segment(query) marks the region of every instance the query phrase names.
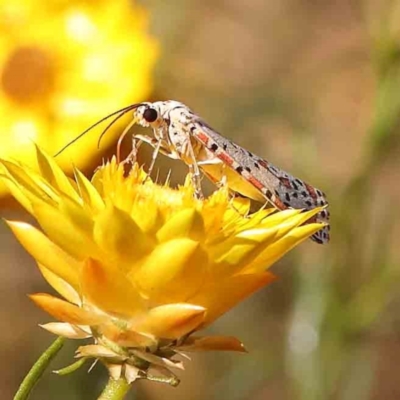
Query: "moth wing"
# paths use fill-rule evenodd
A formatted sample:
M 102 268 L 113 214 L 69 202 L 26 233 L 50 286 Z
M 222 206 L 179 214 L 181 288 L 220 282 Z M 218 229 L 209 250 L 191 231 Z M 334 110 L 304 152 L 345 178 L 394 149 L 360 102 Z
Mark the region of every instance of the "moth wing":
M 195 138 L 224 163 L 228 167 L 232 169 L 251 185 L 276 207 L 281 210 L 289 208 L 304 209 L 308 210 L 320 206 L 327 206 L 328 204 L 324 193 L 314 187 L 276 167 L 272 164 L 217 133 L 203 121 L 199 119 L 191 126 L 191 132 Z M 322 229 L 312 236 L 313 240 L 319 243 L 327 243 L 329 240 L 329 225 Z M 329 214 L 328 210 L 322 210 L 316 217 L 316 221 L 320 222 L 329 223 Z M 232 190 L 237 191 L 234 187 Z

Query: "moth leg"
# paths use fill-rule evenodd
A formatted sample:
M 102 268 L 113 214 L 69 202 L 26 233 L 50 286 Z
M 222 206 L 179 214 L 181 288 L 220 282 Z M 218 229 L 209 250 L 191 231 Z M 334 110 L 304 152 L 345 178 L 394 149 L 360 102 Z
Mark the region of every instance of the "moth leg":
M 136 140 L 136 139 L 133 135 L 132 140 L 132 149 L 131 151 L 125 159 L 119 162 L 123 165 L 130 163 L 133 164 L 137 161 L 137 156 L 139 147 L 140 147 L 143 142 L 142 140 Z
M 193 163 L 189 165 L 189 171 L 191 172 L 192 176 L 192 182 L 195 189 L 195 197 L 198 199 L 204 199 L 204 196 L 202 192 L 201 185 L 201 175 L 200 171 L 194 152 L 193 147 L 190 141 L 188 141 L 187 145 L 190 157 Z
M 147 173 L 147 177 L 149 177 L 151 174 L 154 168 L 155 163 L 159 152 L 160 152 L 161 144 L 162 139 L 159 139 L 154 147 L 154 150 L 152 156 L 151 162 Z
M 134 138 L 138 139 L 142 142 L 149 144 L 149 145 L 154 148 L 159 144 L 157 143 L 161 142 L 159 152 L 168 157 L 172 159 L 180 159 L 176 152 L 171 150 L 166 141 L 162 139 L 157 139 L 153 137 L 145 136 L 146 135 L 136 134 L 138 135 L 134 135 Z
M 195 192 L 194 194 L 196 198 L 200 200 L 204 199 L 204 196 L 202 192 L 201 185 L 201 176 L 199 176 L 200 172 L 197 173 L 195 164 L 191 164 L 189 165 L 188 166 L 190 175 L 191 173 L 191 178 L 193 186 L 194 186 Z

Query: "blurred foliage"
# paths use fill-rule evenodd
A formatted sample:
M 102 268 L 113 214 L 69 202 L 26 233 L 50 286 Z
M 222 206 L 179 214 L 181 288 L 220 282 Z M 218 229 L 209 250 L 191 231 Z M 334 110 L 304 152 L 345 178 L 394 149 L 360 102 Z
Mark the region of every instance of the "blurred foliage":
M 211 354 L 196 356 L 176 390 L 146 383 L 138 385 L 136 399 L 272 399 L 295 400 L 399 399 L 400 395 L 397 368 L 400 359 L 399 258 L 400 212 L 396 206 L 400 200 L 399 138 L 400 96 L 400 0 L 368 0 L 327 2 L 298 0 L 268 1 L 222 1 L 176 0 L 172 2 L 144 1 L 151 17 L 151 33 L 161 41 L 162 55 L 158 64 L 154 98 L 180 100 L 189 105 L 219 131 L 251 150 L 325 191 L 331 204 L 332 243 L 321 248 L 310 242 L 286 257 L 273 271 L 282 278 L 229 313 L 213 329 L 235 334 L 245 342 L 250 353 L 246 356 Z M 33 324 L 44 319 L 20 293 L 41 290 L 33 265 L 4 230 L 2 234 L 3 280 L 10 288 L 0 300 L 13 301 L 22 317 L 4 308 L 3 355 L 10 358 L 12 348 L 18 348 L 19 358 L 13 353 L 14 374 L 7 369 L 2 373 L 4 393 L 11 393 L 26 369 L 41 350 L 33 345 L 41 338 L 41 348 L 51 339 Z M 89 379 L 98 384 L 99 370 L 88 376 L 81 374 L 77 383 L 74 376 L 49 379 L 37 388 L 36 398 L 47 399 L 49 385 L 63 389 L 59 398 L 84 398 Z M 160 158 L 157 164 L 165 174 L 170 167 L 177 183 L 186 169 L 178 163 Z M 106 96 L 111 109 L 120 107 L 118 98 L 110 93 Z M 150 152 L 141 154 L 146 163 Z
M 0 2 L 0 108 L 1 118 L 0 122 L 1 140 L 0 155 L 16 158 L 33 163 L 35 153 L 33 143 L 38 143 L 51 154 L 55 153 L 82 131 L 101 117 L 120 107 L 148 98 L 153 82 L 153 68 L 158 50 L 157 41 L 148 34 L 148 14 L 146 10 L 129 0 L 105 1 L 49 1 L 38 7 L 37 2 L 29 0 L 14 0 Z M 83 168 L 98 154 L 96 138 L 88 136 L 71 146 L 59 156 L 60 164 L 69 169 L 72 162 Z M 106 144 L 110 145 L 117 135 L 114 129 L 114 136 L 110 133 L 106 138 Z M 0 195 L 6 192 L 1 186 Z

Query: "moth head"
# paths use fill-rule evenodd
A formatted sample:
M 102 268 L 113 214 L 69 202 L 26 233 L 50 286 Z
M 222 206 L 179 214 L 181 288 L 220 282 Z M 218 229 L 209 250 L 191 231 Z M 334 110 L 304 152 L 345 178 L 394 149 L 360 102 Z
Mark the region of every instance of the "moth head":
M 165 112 L 163 105 L 163 102 L 159 102 L 149 103 L 142 103 L 142 104 L 134 110 L 134 118 L 138 124 L 144 127 L 160 128 L 165 122 L 164 116 Z
M 138 124 L 145 127 L 160 128 L 164 126 L 169 124 L 169 121 L 175 120 L 179 116 L 175 112 L 179 110 L 181 111 L 187 108 L 181 103 L 176 101 L 170 100 L 168 101 L 159 101 L 151 103 L 149 102 L 141 103 L 134 111 L 134 118 Z

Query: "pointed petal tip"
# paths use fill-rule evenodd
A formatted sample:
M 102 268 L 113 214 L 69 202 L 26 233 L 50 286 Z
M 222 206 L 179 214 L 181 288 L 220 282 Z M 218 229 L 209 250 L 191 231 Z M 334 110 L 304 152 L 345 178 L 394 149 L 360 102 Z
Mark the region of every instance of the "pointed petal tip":
M 192 331 L 202 324 L 206 316 L 206 308 L 196 305 L 185 303 L 176 303 L 156 307 L 150 310 L 146 318 L 139 324 L 134 327 L 136 330 L 150 334 L 160 338 L 169 339 L 177 339 Z
M 38 306 L 58 320 L 75 325 L 97 325 L 103 322 L 106 317 L 91 312 L 66 301 L 45 293 L 37 293 L 28 295 L 31 300 Z

